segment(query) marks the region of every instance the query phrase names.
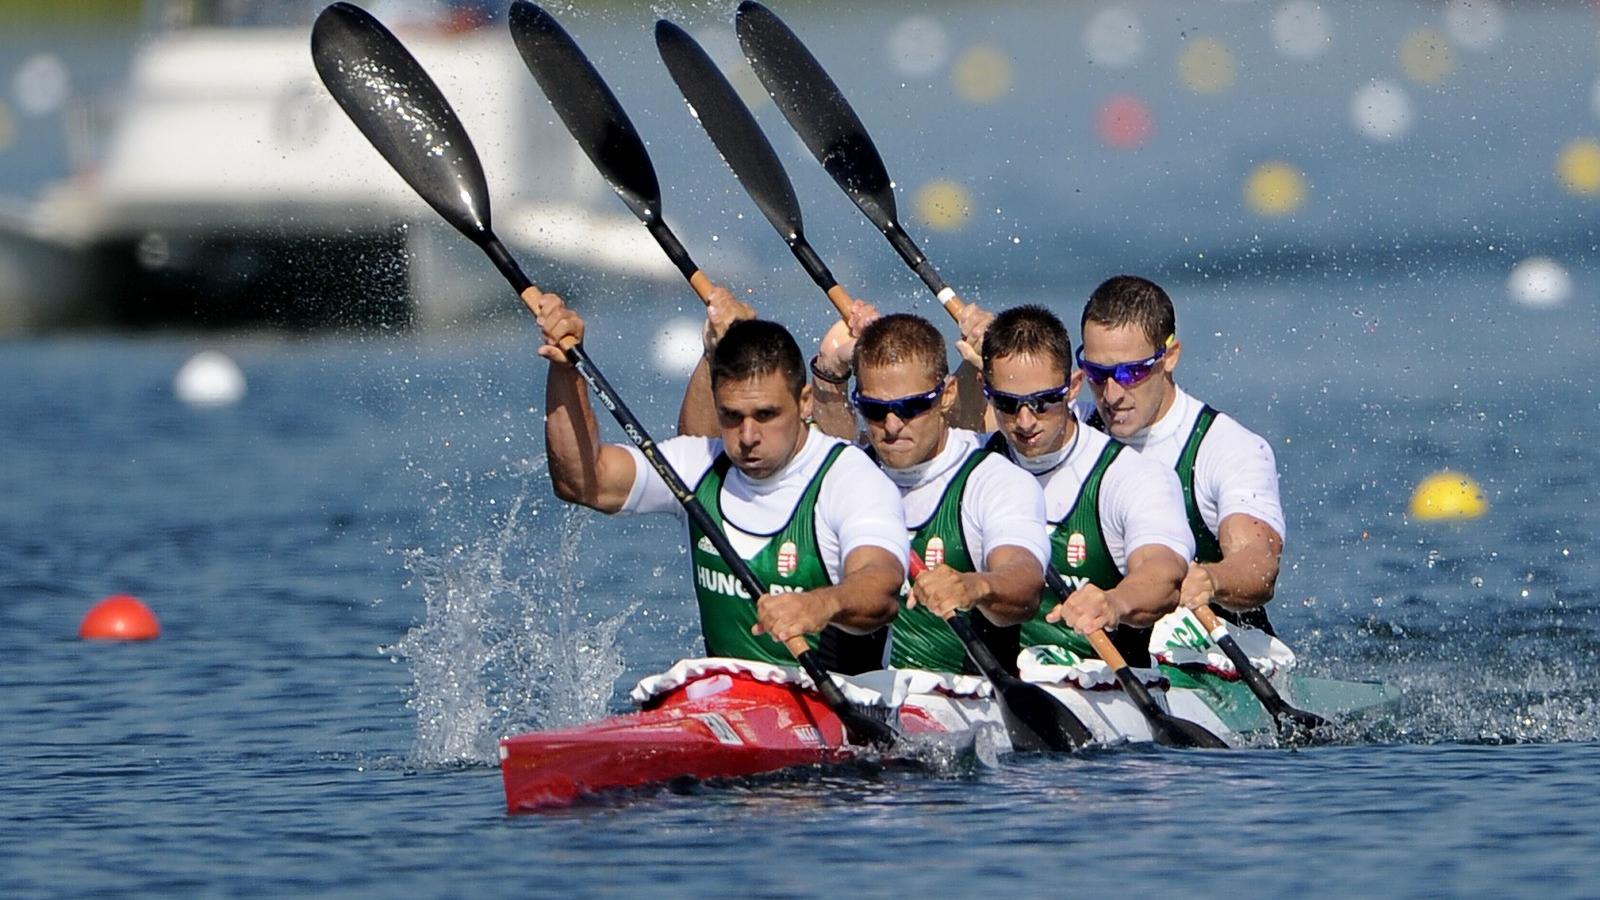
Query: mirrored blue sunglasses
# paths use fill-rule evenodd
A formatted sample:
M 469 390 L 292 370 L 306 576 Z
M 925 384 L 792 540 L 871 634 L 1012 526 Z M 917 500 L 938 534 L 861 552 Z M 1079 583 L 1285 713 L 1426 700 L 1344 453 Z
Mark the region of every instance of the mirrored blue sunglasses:
M 1163 346 L 1153 355 L 1145 359 L 1118 363 L 1107 366 L 1088 361 L 1084 358 L 1082 345 L 1077 348 L 1076 359 L 1078 365 L 1090 382 L 1096 385 L 1102 385 L 1108 380 L 1114 380 L 1123 387 L 1130 388 L 1137 386 L 1150 376 L 1159 362 L 1175 342 L 1175 335 L 1169 337 Z
M 915 394 L 893 399 L 881 399 L 864 396 L 856 387 L 851 396 L 853 404 L 863 417 L 872 422 L 883 422 L 892 413 L 903 421 L 908 421 L 926 413 L 936 405 L 944 390 L 944 382 L 927 393 Z

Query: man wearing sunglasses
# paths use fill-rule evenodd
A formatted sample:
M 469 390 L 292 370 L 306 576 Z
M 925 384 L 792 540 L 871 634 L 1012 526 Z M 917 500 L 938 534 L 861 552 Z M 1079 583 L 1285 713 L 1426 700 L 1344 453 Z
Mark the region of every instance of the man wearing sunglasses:
M 1183 349 L 1175 334 L 1175 312 L 1170 298 L 1159 285 L 1139 277 L 1124 275 L 1105 280 L 1092 294 L 1082 315 L 1083 344 L 1077 359 L 1089 383 L 1093 401 L 1092 424 L 1178 473 L 1184 494 L 1186 516 L 1198 550 L 1182 584 L 1181 603 L 1190 609 L 1214 602 L 1224 618 L 1274 633 L 1264 607 L 1273 596 L 1285 532 L 1274 453 L 1267 441 L 1178 388 L 1173 377 Z
M 892 631 L 893 666 L 945 672 L 976 672 L 961 643 L 944 619 L 951 615 L 966 615 L 979 637 L 1003 664 L 1014 671 L 1021 625 L 1035 615 L 1048 556 L 1042 495 L 1035 481 L 1000 455 L 984 449 L 981 435 L 949 426 L 948 417 L 959 401 L 956 381 L 949 373 L 944 339 L 933 325 L 918 316 L 899 314 L 879 318 L 870 306 L 858 301 L 849 322 L 836 323 L 824 340 L 813 368 L 820 421 L 847 436 L 856 430 L 842 389 L 853 370 L 857 382 L 847 398 L 865 422 L 865 435 L 872 454 L 899 490 L 911 536 L 911 549 L 927 569 L 916 575 Z
M 1002 312 L 968 340 L 979 347 L 986 394 L 1000 429 L 989 444 L 1035 476 L 1044 493 L 1053 564 L 1073 591 L 1066 599 L 1047 594 L 1040 615 L 1023 627 L 1023 644 L 1061 646 L 1086 659 L 1096 655 L 1083 636 L 1105 628 L 1130 665 L 1149 666 L 1149 626 L 1175 608 L 1194 542 L 1184 523 L 1181 493 L 1174 472 L 1079 422 L 1071 407 L 1083 385 L 1081 375 L 1071 375 L 1072 348 L 1066 328 L 1054 314 L 1039 306 L 1022 306 Z
M 860 449 L 807 426 L 812 400 L 799 347 L 781 324 L 747 319 L 727 324 L 710 354 L 709 383 L 719 431 L 716 437 L 680 436 L 657 446 L 770 591 L 753 602 L 709 541 L 690 526 L 690 551 L 706 653 L 791 666 L 795 662 L 782 642 L 804 634 L 821 652 L 825 666 L 849 675 L 885 666 L 888 621 L 893 620 L 904 575 L 907 544 L 897 489 Z M 583 339 L 584 323 L 557 295 L 533 291 L 524 298 L 545 333 L 539 354 L 550 361 L 546 394 L 546 439 L 550 474 L 557 497 L 608 513 L 683 512 L 681 504 L 636 447 L 602 443 L 585 384 L 557 345 L 565 338 Z

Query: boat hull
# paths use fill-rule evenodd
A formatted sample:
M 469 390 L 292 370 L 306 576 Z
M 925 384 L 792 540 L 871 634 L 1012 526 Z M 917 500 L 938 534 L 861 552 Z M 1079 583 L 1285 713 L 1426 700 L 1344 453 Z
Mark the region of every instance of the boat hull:
M 646 709 L 570 728 L 521 734 L 501 741 L 500 758 L 508 810 L 518 812 L 566 806 L 584 796 L 687 779 L 735 778 L 796 767 L 842 763 L 857 758 L 857 750 L 846 745 L 840 721 L 817 696 L 796 680 L 773 682 L 771 672 L 711 669 L 690 674 L 648 699 Z M 985 691 L 957 690 L 928 686 L 925 679 L 907 692 L 905 674 L 885 671 L 848 679 L 847 688 L 891 700 L 901 733 L 908 736 L 953 735 L 985 740 L 998 751 L 1014 750 L 1004 709 Z M 1210 674 L 1190 675 L 1173 670 L 1186 687 L 1152 694 L 1176 715 L 1196 722 L 1231 743 L 1240 743 L 1249 732 L 1270 729 L 1272 725 L 1243 685 Z M 1098 744 L 1151 741 L 1148 724 L 1122 690 L 1042 685 L 1090 727 Z M 1323 713 L 1341 713 L 1394 699 L 1384 686 L 1285 676 L 1276 680 L 1291 703 L 1319 696 Z

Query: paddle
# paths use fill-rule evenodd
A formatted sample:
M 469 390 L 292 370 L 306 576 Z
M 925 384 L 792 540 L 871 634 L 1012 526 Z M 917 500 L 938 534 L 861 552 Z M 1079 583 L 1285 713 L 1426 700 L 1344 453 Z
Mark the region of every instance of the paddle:
M 1124 691 L 1139 709 L 1149 724 L 1154 740 L 1162 745 L 1175 747 L 1228 748 L 1228 744 L 1198 724 L 1171 716 L 1158 705 L 1145 686 L 1132 671 L 1105 631 L 1101 629 L 1087 636 L 1096 652 L 1113 670 Z M 1073 592 L 1054 568 L 1046 568 L 1046 585 L 1064 600 Z
M 821 164 L 940 301 L 952 317 L 958 317 L 965 306 L 898 222 L 893 186 L 875 144 L 836 84 L 794 33 L 769 9 L 753 0 L 743 0 L 736 13 L 736 29 L 742 47 L 759 79 L 774 99 L 781 112 Z
M 1272 718 L 1276 730 L 1280 738 L 1292 743 L 1302 743 L 1313 739 L 1313 732 L 1331 726 L 1327 720 L 1313 713 L 1290 706 L 1254 665 L 1227 629 L 1226 625 L 1208 605 L 1193 611 L 1213 642 L 1217 644 L 1232 663 L 1242 679 Z
M 710 137 L 718 152 L 770 223 L 784 239 L 801 265 L 828 297 L 842 317 L 848 317 L 852 298 L 839 284 L 805 238 L 801 210 L 786 172 L 755 118 L 709 56 L 690 35 L 674 23 L 663 19 L 656 23 L 655 38 L 660 55 L 687 102 L 691 112 Z
M 1014 721 L 1033 735 L 1036 745 L 1057 751 L 1074 750 L 1094 742 L 1093 733 L 1056 698 L 1040 686 L 1024 681 L 1007 671 L 978 636 L 968 618 L 952 613 L 944 619 L 963 644 L 968 655 L 984 676 L 994 687 L 1003 707 Z M 914 579 L 929 568 L 914 551 L 910 558 L 910 575 Z
M 712 285 L 662 218 L 660 188 L 653 165 L 640 137 L 611 90 L 576 42 L 548 12 L 527 0 L 516 0 L 509 9 L 509 26 L 520 55 L 563 123 L 598 170 L 645 227 L 703 300 L 708 300 Z
M 667 20 L 656 22 L 656 41 L 660 54 L 695 116 L 747 192 L 792 250 L 797 259 L 828 296 L 841 316 L 848 316 L 851 300 L 804 237 L 801 212 L 790 182 L 779 159 L 751 113 L 706 52 L 684 30 Z M 957 616 L 946 618 L 978 668 L 992 682 L 1010 715 L 1035 736 L 1037 744 L 1053 750 L 1071 750 L 1093 741 L 1092 734 L 1066 707 L 1041 687 L 1024 682 L 1007 672 L 985 644 L 979 640 L 967 618 Z M 912 578 L 927 568 L 920 558 L 912 556 Z
M 341 1 L 326 8 L 316 19 L 311 42 L 314 65 L 330 93 L 382 156 L 445 220 L 484 250 L 519 296 L 533 285 L 491 229 L 488 185 L 468 135 L 439 89 L 405 48 L 380 22 L 359 8 Z M 767 591 L 666 460 L 640 422 L 618 396 L 577 341 L 562 344 L 570 362 L 674 494 L 696 525 L 707 535 L 753 599 Z M 804 638 L 786 642 L 854 742 L 884 745 L 895 740 L 894 730 L 847 700 L 830 674 L 823 670 Z

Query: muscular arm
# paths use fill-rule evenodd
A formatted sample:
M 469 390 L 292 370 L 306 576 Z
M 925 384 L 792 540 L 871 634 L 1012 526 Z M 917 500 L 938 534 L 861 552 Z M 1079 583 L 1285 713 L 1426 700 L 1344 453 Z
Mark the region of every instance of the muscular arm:
M 1177 606 L 1180 586 L 1188 569 L 1187 561 L 1167 546 L 1148 544 L 1137 548 L 1129 555 L 1126 575 L 1114 589 L 1106 592 L 1106 598 L 1120 622 L 1139 627 L 1148 627 Z
M 711 385 L 709 356 L 702 356 L 687 384 L 678 419 L 678 434 L 711 437 L 719 435 L 719 427 Z
M 1192 565 L 1183 586 L 1183 602 L 1187 607 L 1203 602 L 1219 602 L 1232 609 L 1243 610 L 1262 607 L 1273 598 L 1283 547 L 1282 537 L 1267 523 L 1248 514 L 1234 513 L 1220 522 L 1218 538 L 1223 552 L 1222 561 Z
M 820 632 L 829 623 L 859 632 L 870 632 L 892 621 L 898 611 L 898 593 L 904 578 L 904 569 L 895 555 L 879 547 L 863 546 L 846 556 L 844 572 L 839 584 L 804 592 L 763 595 L 758 604 L 759 622 L 752 631 L 769 634 L 779 641 L 786 641 L 793 637 Z
M 849 400 L 847 384 L 833 384 L 812 376 L 813 395 L 813 421 L 823 433 L 854 442 L 858 436 L 858 425 L 854 409 Z
M 961 577 L 977 605 L 994 624 L 1004 626 L 1030 621 L 1038 611 L 1044 580 L 1043 568 L 1032 552 L 1025 548 L 1007 545 L 998 547 L 989 553 L 985 563 L 986 571 L 979 573 L 963 573 Z
M 950 425 L 983 433 L 995 430 L 997 426 L 984 394 L 980 369 L 968 362 L 963 362 L 954 373 L 958 389 L 958 401 L 950 416 Z
M 561 500 L 580 504 L 610 514 L 621 509 L 629 494 L 636 475 L 633 457 L 622 447 L 601 442 L 598 425 L 583 380 L 570 365 L 554 364 L 548 373 L 546 396 L 546 441 L 549 473 L 554 491 Z
M 726 286 L 711 284 L 705 297 L 707 318 L 702 335 L 704 354 L 691 375 L 681 404 L 678 420 L 678 435 L 713 437 L 720 433 L 710 375 L 710 358 L 717 344 L 733 322 L 756 318 L 753 307 L 737 299 Z

